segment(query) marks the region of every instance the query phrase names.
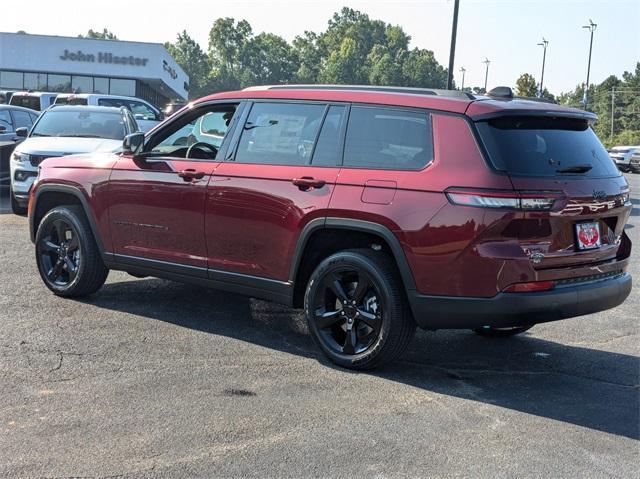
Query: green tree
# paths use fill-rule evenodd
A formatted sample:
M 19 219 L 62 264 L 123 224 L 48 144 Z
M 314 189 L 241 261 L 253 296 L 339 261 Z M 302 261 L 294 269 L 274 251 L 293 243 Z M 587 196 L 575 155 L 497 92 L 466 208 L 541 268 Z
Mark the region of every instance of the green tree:
M 423 49 L 413 48 L 405 57 L 402 67 L 402 71 L 403 77 L 401 86 L 432 88 L 446 88 L 447 80 L 447 69 L 440 65 L 437 61 L 432 51 Z
M 262 84 L 269 84 L 288 83 L 292 81 L 298 68 L 297 56 L 290 45 L 282 38 L 276 35 L 268 33 L 262 33 L 247 41 L 243 54 L 241 82 L 243 86 Z
M 177 35 L 177 39 L 175 43 L 166 43 L 165 46 L 173 58 L 182 68 L 189 77 L 190 81 L 189 98 L 197 98 L 209 93 L 209 84 L 208 80 L 210 69 L 209 58 L 196 41 L 191 38 L 185 30 Z
M 536 97 L 538 92 L 538 85 L 535 79 L 532 75 L 528 73 L 524 73 L 517 79 L 516 84 L 516 95 L 523 97 Z
M 214 23 L 209 34 L 209 46 L 208 51 L 211 64 L 211 71 L 210 75 L 215 89 L 220 90 L 229 90 L 241 88 L 247 45 L 252 35 L 252 29 L 249 23 L 244 20 L 237 22 L 232 18 L 219 18 Z
M 294 39 L 292 49 L 297 58 L 298 67 L 296 72 L 294 81 L 298 83 L 316 83 L 325 60 L 318 44 L 318 35 L 313 32 L 305 31 L 303 36 L 298 36 Z
M 117 36 L 106 28 L 101 31 L 94 31 L 93 29 L 89 29 L 86 35 L 78 35 L 79 38 L 88 38 L 99 39 L 114 40 L 118 40 Z

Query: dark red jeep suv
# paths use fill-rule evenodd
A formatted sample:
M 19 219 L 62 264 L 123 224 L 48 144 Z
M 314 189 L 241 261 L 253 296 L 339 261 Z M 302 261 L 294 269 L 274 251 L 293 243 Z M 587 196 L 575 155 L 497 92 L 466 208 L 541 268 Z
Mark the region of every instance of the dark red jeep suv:
M 402 88 L 301 85 L 262 87 L 217 94 L 195 101 L 145 135 L 138 133 L 126 137 L 121 152 L 47 159 L 30 194 L 29 217 L 39 271 L 46 285 L 57 295 L 70 297 L 91 294 L 102 286 L 110 269 L 203 285 L 304 308 L 312 337 L 334 363 L 356 369 L 369 369 L 399 357 L 418 326 L 427 329 L 468 328 L 488 337 L 519 334 L 537 323 L 593 313 L 620 305 L 631 291 L 631 277 L 627 271 L 632 243 L 623 230 L 631 209 L 628 185 L 591 129 L 594 114 L 543 102 L 514 98 L 508 88 L 480 98 L 460 92 Z

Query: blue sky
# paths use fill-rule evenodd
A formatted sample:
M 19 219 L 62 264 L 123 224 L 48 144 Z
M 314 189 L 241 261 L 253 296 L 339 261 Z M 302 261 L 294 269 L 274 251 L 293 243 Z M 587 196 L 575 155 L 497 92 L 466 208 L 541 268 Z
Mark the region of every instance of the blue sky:
M 640 0 L 524 0 L 460 0 L 460 9 L 455 72 L 463 65 L 466 70 L 465 86 L 484 85 L 484 57 L 490 58 L 489 86 L 502 85 L 513 86 L 520 73 L 529 72 L 539 79 L 543 49 L 536 45 L 545 37 L 549 42 L 544 84 L 553 94 L 572 89 L 586 78 L 589 35 L 582 27 L 591 17 L 598 25 L 594 38 L 591 81 L 599 82 L 611 74 L 621 75 L 624 70 L 632 70 L 640 59 Z M 0 17 L 0 31 L 24 30 L 30 33 L 65 35 L 74 36 L 91 28 L 100 29 L 106 26 L 124 40 L 159 42 L 174 39 L 178 31 L 185 29 L 206 49 L 208 32 L 213 21 L 222 15 L 249 20 L 255 32 L 270 31 L 290 40 L 307 30 L 323 31 L 331 14 L 345 5 L 368 13 L 371 17 L 401 26 L 412 37 L 411 46 L 431 49 L 440 63 L 446 66 L 448 61 L 453 0 L 321 1 L 256 1 L 234 0 L 199 1 L 195 0 L 133 2 L 120 0 L 83 2 L 57 0 L 53 9 L 50 0 L 30 0 L 28 7 L 4 8 Z

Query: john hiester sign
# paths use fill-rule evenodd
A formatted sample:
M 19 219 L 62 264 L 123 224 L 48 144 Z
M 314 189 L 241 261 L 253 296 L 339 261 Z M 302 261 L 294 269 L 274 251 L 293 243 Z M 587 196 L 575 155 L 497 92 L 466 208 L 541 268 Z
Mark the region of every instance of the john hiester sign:
M 139 66 L 146 66 L 148 59 L 139 57 L 115 55 L 110 52 L 86 53 L 80 50 L 74 51 L 73 52 L 65 49 L 63 54 L 59 58 L 65 61 L 73 61 L 97 63 L 116 64 Z

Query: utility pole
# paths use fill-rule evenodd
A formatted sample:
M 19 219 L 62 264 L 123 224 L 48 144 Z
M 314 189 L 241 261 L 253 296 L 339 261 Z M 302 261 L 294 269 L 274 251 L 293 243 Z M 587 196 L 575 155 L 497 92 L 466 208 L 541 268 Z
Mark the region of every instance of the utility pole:
M 464 89 L 465 76 L 466 70 L 463 66 L 462 68 L 461 66 L 460 71 L 462 74 L 462 83 L 461 90 L 465 90 Z
M 459 4 L 459 0 L 454 0 L 454 8 L 452 28 L 451 39 L 450 53 L 448 73 L 447 84 L 447 89 L 449 90 L 453 89 L 453 74 L 455 53 L 456 43 L 457 30 L 458 16 Z
M 614 140 L 613 139 L 614 131 L 614 117 L 615 97 L 615 86 L 612 87 L 611 96 L 612 94 L 611 103 L 611 122 L 610 137 L 610 141 Z
M 542 68 L 540 84 L 539 91 L 539 98 L 543 97 L 542 96 L 543 90 L 543 84 L 545 67 L 546 55 L 546 50 L 549 43 L 543 36 L 542 42 L 537 44 L 543 47 L 543 55 Z
M 589 80 L 592 51 L 593 39 L 593 34 L 597 26 L 590 18 L 589 20 L 589 24 L 581 27 L 590 30 L 590 45 L 589 50 L 588 65 L 586 83 L 584 91 L 583 100 L 585 110 L 587 109 L 588 101 Z
M 491 62 L 487 57 L 484 61 L 480 63 L 484 63 L 486 65 L 485 80 L 484 86 L 485 94 L 487 91 L 487 87 L 488 75 L 489 65 Z

